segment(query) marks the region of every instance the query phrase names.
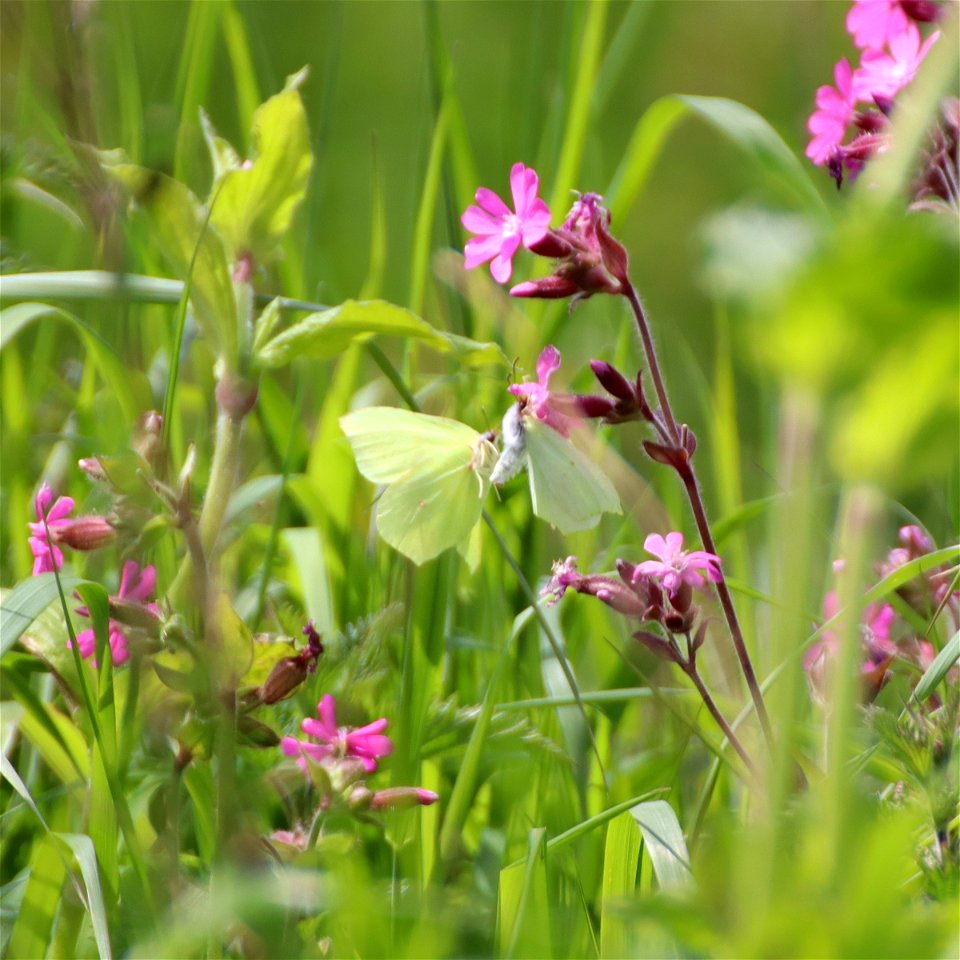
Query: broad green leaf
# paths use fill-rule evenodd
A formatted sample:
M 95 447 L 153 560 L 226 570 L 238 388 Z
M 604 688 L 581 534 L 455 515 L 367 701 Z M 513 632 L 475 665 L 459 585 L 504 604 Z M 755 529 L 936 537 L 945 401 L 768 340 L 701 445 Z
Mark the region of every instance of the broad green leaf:
M 305 194 L 313 162 L 306 113 L 298 90 L 308 74 L 305 68 L 288 78 L 285 89 L 261 105 L 254 116 L 253 139 L 256 154 L 251 163 L 223 171 L 220 176 L 220 187 L 211 218 L 234 258 L 245 253 L 250 253 L 258 264 L 276 255 L 281 240 L 289 228 L 295 211 Z M 218 156 L 224 161 L 224 150 L 218 149 Z
M 46 956 L 46 934 L 41 931 L 44 926 L 49 930 L 67 873 L 67 864 L 59 844 L 65 844 L 75 857 L 86 887 L 86 899 L 84 905 L 89 911 L 96 941 L 101 958 L 108 958 L 112 956 L 104 903 L 99 880 L 97 861 L 91 839 L 83 835 L 53 832 L 15 768 L 5 756 L 0 755 L 0 772 L 27 804 L 39 820 L 47 835 L 37 841 L 31 861 L 31 880 L 22 902 L 20 914 L 24 922 L 22 932 L 13 935 L 19 945 L 21 936 L 28 938 L 36 937 L 41 943 L 41 949 L 19 946 L 12 950 L 9 944 L 6 953 L 10 956 Z M 48 912 L 44 907 L 44 903 L 51 908 Z
M 79 779 L 86 780 L 89 776 L 89 750 L 83 735 L 70 719 L 51 705 L 42 701 L 28 684 L 21 679 L 18 671 L 3 672 L 3 684 L 6 693 L 12 693 L 15 700 L 24 708 L 19 721 L 19 732 L 33 746 L 63 784 L 74 784 Z
M 438 330 L 409 310 L 381 300 L 363 301 L 348 300 L 338 306 L 311 314 L 276 335 L 259 350 L 256 358 L 264 367 L 280 367 L 299 357 L 328 358 L 338 355 L 355 341 L 364 341 L 377 334 L 418 339 L 440 352 L 452 353 L 463 362 L 470 365 L 507 362 L 501 350 L 496 344 L 478 342 Z
M 670 95 L 652 103 L 637 123 L 630 141 L 607 193 L 607 198 L 615 223 L 629 212 L 640 193 L 673 128 L 685 116 L 696 115 L 708 122 L 758 163 L 780 190 L 803 209 L 820 214 L 824 209 L 822 200 L 807 170 L 779 135 L 761 115 L 742 104 L 726 98 Z
M 88 908 L 100 957 L 104 960 L 108 960 L 112 955 L 104 901 L 99 880 L 97 859 L 91 839 L 85 835 L 70 833 L 58 833 L 57 837 L 69 846 L 79 866 L 86 890 Z
M 249 629 L 235 611 L 225 593 L 220 593 L 215 602 L 208 618 L 208 630 L 212 646 L 213 662 L 219 680 L 222 686 L 235 689 L 241 679 L 248 671 L 253 661 L 253 639 Z
M 5 949 L 5 957 L 44 957 L 48 955 L 48 950 L 57 909 L 63 896 L 63 885 L 67 877 L 67 868 L 59 852 L 57 843 L 50 833 L 36 838 L 31 851 L 29 877 L 20 907 Z
M 54 600 L 59 600 L 59 595 L 56 578 L 53 573 L 44 573 L 22 581 L 11 590 L 4 593 L 0 607 L 0 656 L 12 647 L 20 637 Z M 60 581 L 66 594 L 80 585 L 90 582 L 78 577 L 61 575 Z
M 623 901 L 633 896 L 636 890 L 637 872 L 641 846 L 641 834 L 631 813 L 623 813 L 611 821 L 608 826 L 604 849 L 600 936 L 600 957 L 610 958 L 631 956 L 631 952 L 628 936 L 628 927 L 617 908 L 617 901 Z
M 153 239 L 178 276 L 186 278 L 193 262 L 190 290 L 190 301 L 199 326 L 218 351 L 233 356 L 237 342 L 237 311 L 224 244 L 216 232 L 208 228 L 204 209 L 193 193 L 183 184 L 165 175 L 101 154 L 101 159 L 107 172 L 124 186 L 147 216 Z
M 551 957 L 549 911 L 547 891 L 545 828 L 534 828 L 529 831 L 527 856 L 525 860 L 501 869 L 498 896 L 498 920 L 500 955 L 506 957 Z
M 206 112 L 201 107 L 199 111 L 200 120 L 205 140 L 209 149 L 211 162 L 213 169 L 213 179 L 214 189 L 225 174 L 241 166 L 242 160 L 232 145 L 226 140 L 218 135 Z
M 275 298 L 262 310 L 255 323 L 253 350 L 255 354 L 259 353 L 273 335 L 281 319 L 281 303 L 280 298 Z
M 653 102 L 645 111 L 635 125 L 633 133 L 605 196 L 609 206 L 614 224 L 619 223 L 631 209 L 642 191 L 667 138 L 675 125 L 686 113 L 684 105 L 675 97 L 664 97 Z
M 679 100 L 692 112 L 708 122 L 760 164 L 771 180 L 803 208 L 813 212 L 823 212 L 824 204 L 807 168 L 768 122 L 758 113 L 741 103 L 723 97 L 679 96 Z
M 645 850 L 650 858 L 661 890 L 668 892 L 678 892 L 689 888 L 692 882 L 692 875 L 689 863 L 689 857 L 683 833 L 674 811 L 665 800 L 652 800 L 638 804 L 630 810 L 630 814 L 636 822 L 643 836 Z
M 927 699 L 960 657 L 960 631 L 947 642 L 924 673 L 914 691 L 914 696 L 921 702 Z

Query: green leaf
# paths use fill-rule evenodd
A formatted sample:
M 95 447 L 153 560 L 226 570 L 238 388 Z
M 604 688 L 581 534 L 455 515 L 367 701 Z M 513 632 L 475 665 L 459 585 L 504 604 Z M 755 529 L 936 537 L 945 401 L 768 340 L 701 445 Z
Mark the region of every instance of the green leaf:
M 810 176 L 799 159 L 763 117 L 743 104 L 726 98 L 670 95 L 654 101 L 639 120 L 606 196 L 615 222 L 620 221 L 631 208 L 642 190 L 673 128 L 685 116 L 696 115 L 707 121 L 759 164 L 775 185 L 802 209 L 822 215 L 824 208 L 823 202 Z
M 667 892 L 675 892 L 688 889 L 693 881 L 689 863 L 689 856 L 681 827 L 674 811 L 665 800 L 653 800 L 637 804 L 630 811 L 643 836 L 646 851 L 650 858 L 661 889 Z
M 146 215 L 153 239 L 178 276 L 185 278 L 194 264 L 190 287 L 190 301 L 199 326 L 218 351 L 233 355 L 237 339 L 237 311 L 224 244 L 219 236 L 207 227 L 205 211 L 197 198 L 184 184 L 162 174 L 122 161 L 117 157 L 101 153 L 100 158 L 106 172 L 123 185 Z
M 10 591 L 4 594 L 0 611 L 0 655 L 7 652 L 20 637 L 48 606 L 54 600 L 60 598 L 54 573 L 44 573 L 22 581 Z M 60 581 L 66 593 L 78 586 L 90 582 L 78 577 L 61 575 Z
M 803 208 L 815 212 L 823 212 L 824 204 L 806 167 L 769 123 L 758 113 L 741 103 L 723 97 L 679 96 L 678 100 L 718 130 L 760 164 L 773 181 Z
M 914 690 L 914 694 L 918 701 L 923 701 L 927 699 L 960 657 L 960 632 L 956 632 L 944 646 L 924 673 Z
M 533 828 L 528 835 L 528 851 L 526 859 L 501 870 L 498 893 L 498 920 L 500 951 L 502 956 L 551 957 L 549 911 L 547 893 L 545 828 Z
M 73 853 L 82 874 L 87 895 L 87 907 L 89 911 L 99 954 L 103 960 L 108 960 L 112 955 L 104 902 L 99 880 L 96 856 L 91 839 L 85 835 L 69 833 L 60 833 L 55 836 L 67 844 Z
M 247 673 L 253 661 L 253 639 L 249 629 L 232 607 L 229 599 L 225 593 L 220 593 L 212 607 L 208 621 L 208 628 L 213 642 L 214 660 L 221 685 L 235 689 L 240 679 Z
M 607 831 L 604 850 L 600 936 L 600 953 L 602 957 L 626 957 L 632 954 L 628 937 L 628 927 L 617 908 L 617 902 L 632 897 L 636 888 L 637 871 L 641 848 L 641 834 L 631 813 L 623 813 L 610 822 Z
M 83 835 L 53 832 L 15 768 L 5 756 L 0 755 L 0 772 L 32 810 L 48 835 L 36 845 L 32 859 L 31 883 L 35 877 L 47 898 L 52 897 L 54 905 L 59 902 L 61 887 L 67 873 L 67 866 L 61 849 L 51 841 L 58 840 L 70 849 L 79 865 L 86 889 L 85 905 L 90 913 L 100 958 L 108 958 L 112 956 L 103 898 L 100 885 L 96 857 L 91 839 Z M 46 956 L 46 942 L 41 950 L 27 949 L 7 950 L 8 956 Z M 38 905 L 29 888 L 21 906 L 21 914 L 25 916 L 29 907 Z M 37 933 L 32 921 L 27 926 L 29 933 Z M 48 916 L 52 923 L 54 910 Z M 55 852 L 60 856 L 51 856 Z
M 49 317 L 68 322 L 78 331 L 89 356 L 93 360 L 103 379 L 112 390 L 125 417 L 131 424 L 142 411 L 150 406 L 149 387 L 143 375 L 130 369 L 115 350 L 92 328 L 77 316 L 61 308 L 43 303 L 25 302 L 6 307 L 0 315 L 0 349 L 25 328 L 36 321 Z
M 308 74 L 305 68 L 288 78 L 285 89 L 261 105 L 254 116 L 253 139 L 257 156 L 249 165 L 224 170 L 221 174 L 219 191 L 211 218 L 233 257 L 248 252 L 258 264 L 275 256 L 281 240 L 289 229 L 295 211 L 304 198 L 313 162 L 306 114 L 298 89 Z M 230 160 L 219 147 L 218 156 L 222 163 Z
M 439 331 L 411 311 L 382 300 L 362 301 L 348 300 L 338 306 L 311 314 L 276 335 L 259 350 L 256 358 L 264 367 L 280 367 L 299 357 L 326 359 L 340 354 L 355 341 L 364 341 L 377 334 L 419 339 L 440 352 L 452 353 L 469 366 L 489 363 L 507 363 L 501 348 L 492 343 L 480 343 L 467 338 Z

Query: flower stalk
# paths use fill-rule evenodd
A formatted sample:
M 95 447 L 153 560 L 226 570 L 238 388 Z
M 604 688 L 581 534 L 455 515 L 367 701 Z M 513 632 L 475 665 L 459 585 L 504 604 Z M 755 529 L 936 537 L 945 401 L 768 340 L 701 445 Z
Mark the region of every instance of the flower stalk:
M 725 620 L 767 743 L 772 749 L 773 733 L 769 717 L 726 580 L 721 569 L 715 585 Z M 663 425 L 678 454 L 683 448 L 681 434 L 672 411 L 648 322 L 634 287 L 626 280 L 624 286 L 624 295 L 632 309 L 643 346 L 648 368 L 659 402 Z M 716 548 L 692 459 L 688 456 L 676 456 L 672 462 L 684 486 L 705 551 L 716 555 Z

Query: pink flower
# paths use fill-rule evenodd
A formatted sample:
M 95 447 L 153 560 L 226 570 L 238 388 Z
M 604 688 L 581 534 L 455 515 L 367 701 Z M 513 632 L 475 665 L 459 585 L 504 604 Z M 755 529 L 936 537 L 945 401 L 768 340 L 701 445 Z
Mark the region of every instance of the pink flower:
M 577 569 L 577 558 L 569 555 L 565 560 L 553 562 L 552 575 L 540 592 L 541 596 L 547 597 L 547 605 L 552 606 L 558 603 L 565 594 L 566 590 L 577 585 L 584 579 Z
M 35 499 L 35 506 L 38 522 L 29 523 L 31 534 L 29 541 L 30 548 L 34 558 L 33 575 L 61 569 L 64 561 L 62 552 L 56 545 L 57 531 L 72 522 L 66 518 L 74 506 L 74 500 L 69 497 L 59 497 L 50 507 L 55 495 L 47 484 L 43 484 Z
M 843 58 L 835 66 L 834 75 L 836 87 L 825 85 L 818 88 L 815 99 L 817 108 L 808 121 L 808 129 L 813 136 L 806 149 L 806 155 L 814 164 L 819 165 L 829 162 L 840 147 L 849 125 L 854 117 L 856 99 L 854 85 L 854 73 L 847 59 Z
M 847 31 L 852 35 L 855 45 L 862 50 L 878 50 L 891 40 L 905 31 L 909 22 L 899 0 L 856 0 L 848 13 L 846 21 Z
M 674 593 L 684 583 L 694 587 L 702 586 L 705 582 L 698 570 L 704 570 L 709 580 L 717 583 L 721 579 L 720 560 L 716 555 L 700 550 L 686 552 L 682 550 L 684 536 L 678 532 L 670 532 L 665 538 L 658 534 L 651 534 L 644 540 L 644 549 L 660 559 L 653 561 L 644 561 L 637 565 L 633 573 L 634 582 L 643 577 L 649 577 L 659 582 L 668 593 Z
M 332 695 L 326 693 L 316 708 L 319 719 L 305 718 L 301 725 L 303 732 L 318 742 L 300 741 L 290 737 L 283 738 L 280 746 L 286 755 L 298 758 L 298 764 L 304 772 L 308 772 L 307 757 L 318 763 L 328 758 L 340 759 L 350 757 L 358 759 L 369 774 L 377 769 L 377 758 L 392 754 L 393 744 L 383 732 L 389 726 L 385 717 L 359 728 L 337 727 L 335 701 Z
M 904 29 L 889 40 L 889 52 L 878 50 L 867 50 L 862 56 L 860 66 L 855 75 L 854 84 L 858 99 L 866 101 L 878 98 L 892 98 L 902 89 L 910 83 L 923 60 L 940 35 L 938 30 L 921 43 L 920 32 L 913 23 L 908 23 Z
M 526 409 L 539 419 L 545 422 L 563 435 L 568 436 L 571 428 L 576 424 L 575 420 L 559 412 L 555 407 L 549 388 L 549 380 L 552 375 L 561 366 L 561 355 L 553 345 L 547 345 L 540 354 L 536 367 L 538 379 L 536 383 L 530 382 L 511 385 L 508 389 L 514 396 L 526 398 Z
M 118 594 L 110 597 L 111 606 L 142 606 L 149 616 L 159 619 L 159 608 L 155 602 L 146 602 L 155 589 L 157 575 L 155 566 L 149 565 L 141 570 L 136 562 L 128 561 L 123 565 Z M 111 618 L 109 622 L 108 636 L 113 664 L 118 667 L 129 659 L 128 639 L 120 623 Z M 95 653 L 96 640 L 94 628 L 89 628 L 76 635 L 77 645 L 83 659 L 90 657 Z M 85 607 L 79 607 L 76 612 L 82 616 L 89 617 L 89 610 Z
M 550 212 L 545 202 L 537 197 L 538 174 L 520 162 L 512 166 L 510 177 L 511 191 L 516 212 L 511 211 L 498 195 L 486 188 L 478 188 L 475 197 L 478 204 L 469 206 L 460 219 L 466 229 L 477 236 L 467 241 L 465 248 L 465 268 L 470 269 L 491 260 L 491 273 L 497 282 L 506 283 L 512 274 L 512 258 L 521 244 L 529 248 L 545 236 L 549 228 Z

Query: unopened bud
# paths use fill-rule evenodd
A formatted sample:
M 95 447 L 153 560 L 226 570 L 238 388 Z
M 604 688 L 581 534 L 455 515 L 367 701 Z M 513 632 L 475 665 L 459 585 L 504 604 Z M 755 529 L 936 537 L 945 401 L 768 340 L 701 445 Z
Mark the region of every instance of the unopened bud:
M 347 798 L 347 805 L 353 810 L 364 810 L 370 807 L 375 798 L 375 794 L 367 787 L 365 783 L 354 785 Z
M 373 809 L 395 809 L 419 805 L 426 806 L 431 805 L 439 800 L 439 795 L 432 791 L 421 788 L 407 787 L 395 787 L 377 791 L 372 797 L 370 805 Z
M 906 15 L 915 21 L 926 23 L 936 22 L 940 17 L 942 13 L 941 5 L 931 0 L 900 0 L 900 7 Z
M 511 288 L 510 295 L 515 297 L 524 298 L 563 299 L 576 294 L 580 291 L 579 285 L 566 277 L 555 274 L 538 280 L 522 282 Z
M 256 403 L 258 393 L 257 384 L 231 374 L 227 374 L 218 382 L 215 393 L 218 407 L 235 420 L 240 420 L 247 415 Z
M 590 367 L 598 381 L 610 394 L 623 401 L 635 401 L 635 393 L 632 384 L 615 368 L 605 361 L 591 360 Z
M 616 406 L 613 402 L 606 398 L 594 395 L 575 395 L 573 398 L 576 411 L 582 416 L 589 419 L 606 419 L 615 415 Z
M 138 419 L 134 429 L 132 447 L 148 464 L 155 465 L 162 450 L 162 435 L 163 419 L 161 414 L 153 409 L 141 415 Z
M 282 659 L 276 664 L 267 679 L 259 689 L 259 699 L 266 704 L 273 704 L 289 696 L 296 688 L 300 686 L 306 677 L 308 672 L 306 664 L 299 656 Z
M 98 481 L 107 481 L 107 475 L 102 466 L 98 458 L 94 457 L 82 458 L 78 460 L 78 466 L 83 471 L 92 479 Z
M 117 533 L 115 529 L 105 517 L 90 515 L 80 517 L 58 526 L 50 528 L 51 539 L 80 551 L 91 551 L 107 545 L 116 539 Z
M 155 608 L 155 604 L 148 604 L 111 596 L 109 604 L 110 618 L 126 626 L 147 631 L 158 636 L 161 619 Z

